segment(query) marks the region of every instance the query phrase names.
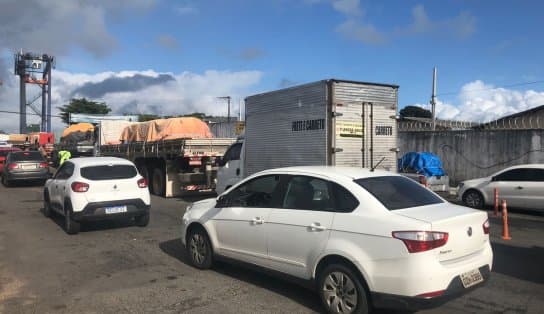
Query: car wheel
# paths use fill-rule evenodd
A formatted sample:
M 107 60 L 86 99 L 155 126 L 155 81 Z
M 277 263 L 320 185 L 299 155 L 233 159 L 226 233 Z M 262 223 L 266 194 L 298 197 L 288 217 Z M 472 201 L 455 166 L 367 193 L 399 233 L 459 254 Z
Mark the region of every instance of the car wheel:
M 366 314 L 370 312 L 370 307 L 366 290 L 357 275 L 350 268 L 340 264 L 333 264 L 326 267 L 321 273 L 318 280 L 318 291 L 323 304 L 328 313 L 336 313 L 345 314 L 349 313 Z
M 44 195 L 44 202 L 43 207 L 44 205 L 43 213 L 45 217 L 51 217 L 51 206 L 48 192 L 45 192 Z
M 135 224 L 140 227 L 146 227 L 149 223 L 150 217 L 149 213 L 148 213 L 135 217 Z
M 212 264 L 212 249 L 209 238 L 207 234 L 203 229 L 199 228 L 193 228 L 190 232 L 187 238 L 187 251 L 190 259 L 193 266 L 200 269 L 209 269 Z
M 68 206 L 65 206 L 64 216 L 65 220 L 65 229 L 66 233 L 71 235 L 79 233 L 80 229 L 80 223 L 72 219 L 72 209 L 70 205 L 66 205 Z
M 6 187 L 12 186 L 11 185 L 10 181 L 5 178 L 5 176 L 2 176 L 2 184 Z
M 463 196 L 463 200 L 464 204 L 470 207 L 475 208 L 483 208 L 484 204 L 484 201 L 482 195 L 478 191 L 474 190 L 470 190 L 466 192 L 465 192 Z

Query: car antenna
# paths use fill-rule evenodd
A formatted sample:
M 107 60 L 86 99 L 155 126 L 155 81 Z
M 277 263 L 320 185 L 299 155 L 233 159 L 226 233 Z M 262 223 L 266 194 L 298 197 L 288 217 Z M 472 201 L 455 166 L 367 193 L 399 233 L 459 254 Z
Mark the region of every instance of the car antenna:
M 384 161 L 386 157 L 384 156 L 377 164 L 370 169 L 371 173 L 372 172 Z

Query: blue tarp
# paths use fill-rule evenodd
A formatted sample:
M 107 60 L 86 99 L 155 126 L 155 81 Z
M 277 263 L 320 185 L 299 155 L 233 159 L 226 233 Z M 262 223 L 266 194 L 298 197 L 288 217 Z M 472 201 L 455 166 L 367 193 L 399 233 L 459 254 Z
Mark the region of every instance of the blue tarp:
M 434 176 L 440 176 L 447 175 L 443 169 L 442 163 L 439 157 L 431 153 L 427 152 L 407 152 L 400 160 L 399 158 L 398 171 L 401 172 L 414 171 L 427 177 Z

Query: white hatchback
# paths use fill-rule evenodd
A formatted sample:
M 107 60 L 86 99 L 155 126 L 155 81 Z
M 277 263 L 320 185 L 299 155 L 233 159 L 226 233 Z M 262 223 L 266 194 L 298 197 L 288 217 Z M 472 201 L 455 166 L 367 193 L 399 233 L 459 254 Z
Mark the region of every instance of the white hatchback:
M 81 222 L 107 219 L 126 218 L 134 218 L 138 226 L 146 226 L 149 222 L 150 198 L 146 180 L 140 175 L 132 162 L 124 159 L 112 157 L 87 157 L 83 158 L 76 158 L 65 161 L 52 178 L 47 181 L 44 187 L 44 213 L 48 218 L 53 210 L 64 216 L 66 233 L 74 234 L 79 232 Z
M 411 179 L 384 171 L 335 167 L 294 167 L 264 171 L 245 179 L 215 199 L 204 200 L 188 206 L 183 217 L 182 239 L 193 266 L 203 269 L 211 267 L 214 257 L 221 256 L 245 262 L 303 279 L 315 282 L 323 304 L 329 313 L 368 313 L 372 307 L 411 310 L 435 306 L 479 286 L 490 277 L 493 256 L 489 238 L 489 225 L 487 213 L 449 203 Z

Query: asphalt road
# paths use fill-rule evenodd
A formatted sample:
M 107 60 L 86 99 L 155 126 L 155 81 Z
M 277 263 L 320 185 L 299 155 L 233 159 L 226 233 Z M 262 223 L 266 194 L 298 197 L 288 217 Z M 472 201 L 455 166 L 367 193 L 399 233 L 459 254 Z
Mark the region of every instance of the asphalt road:
M 319 301 L 314 293 L 297 285 L 264 273 L 221 262 L 210 271 L 199 271 L 188 265 L 179 237 L 180 220 L 187 202 L 181 199 L 152 198 L 151 224 L 145 228 L 135 227 L 130 221 L 97 223 L 83 226 L 81 234 L 70 236 L 63 231 L 61 218 L 49 219 L 42 215 L 41 186 L 23 186 L 8 188 L 0 186 L 0 313 L 240 313 L 313 313 L 321 311 Z M 495 256 L 492 277 L 487 285 L 438 308 L 420 313 L 544 313 L 544 216 L 512 214 L 510 230 L 514 240 L 508 241 L 501 240 L 499 219 L 492 218 L 492 239 Z

